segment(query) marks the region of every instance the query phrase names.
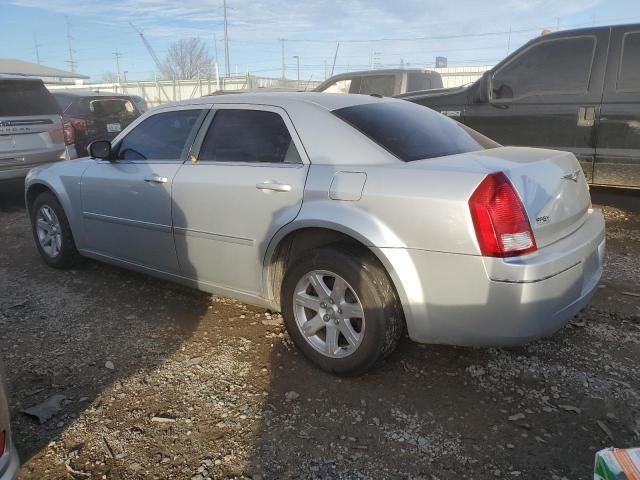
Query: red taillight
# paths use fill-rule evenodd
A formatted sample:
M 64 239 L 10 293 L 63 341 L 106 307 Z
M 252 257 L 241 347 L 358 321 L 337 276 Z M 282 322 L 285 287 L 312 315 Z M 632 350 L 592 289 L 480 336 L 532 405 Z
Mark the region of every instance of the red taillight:
M 76 131 L 85 131 L 87 128 L 87 124 L 86 120 L 69 117 L 67 117 L 66 121 L 70 122 Z
M 0 457 L 4 454 L 5 446 L 5 432 L 3 431 L 1 432 L 0 433 Z
M 73 145 L 75 142 L 75 130 L 71 123 L 65 121 L 63 124 L 63 129 L 64 141 L 66 145 Z
M 523 205 L 511 183 L 503 172 L 499 172 L 487 175 L 469 199 L 469 206 L 477 238 L 482 255 L 494 257 L 505 257 L 526 254 L 537 250 L 535 239 Z

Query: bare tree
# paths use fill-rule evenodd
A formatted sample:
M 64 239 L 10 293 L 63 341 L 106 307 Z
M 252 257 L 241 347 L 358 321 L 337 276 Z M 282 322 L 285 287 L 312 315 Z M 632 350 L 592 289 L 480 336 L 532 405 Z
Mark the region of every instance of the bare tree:
M 106 83 L 117 83 L 118 81 L 117 74 L 116 74 L 112 72 L 104 72 L 101 76 L 101 80 Z
M 165 60 L 162 66 L 162 75 L 167 78 L 186 79 L 193 79 L 209 75 L 212 69 L 213 61 L 204 42 L 199 38 L 191 38 L 180 40 L 172 43 L 168 48 Z

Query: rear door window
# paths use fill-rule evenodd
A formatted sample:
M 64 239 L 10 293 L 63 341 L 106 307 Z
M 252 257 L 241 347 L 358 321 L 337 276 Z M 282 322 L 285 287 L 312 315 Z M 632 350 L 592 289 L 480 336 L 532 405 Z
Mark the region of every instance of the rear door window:
M 470 129 L 428 108 L 406 101 L 378 102 L 337 109 L 333 113 L 403 161 L 411 161 L 458 154 L 498 147 L 498 144 Z
M 544 41 L 531 47 L 497 70 L 493 77 L 494 98 L 498 100 L 503 99 L 514 99 L 536 94 L 570 93 L 575 92 L 587 92 L 595 50 L 596 38 L 589 36 L 582 37 L 566 38 Z
M 119 145 L 117 158 L 121 160 L 177 160 L 181 158 L 188 139 L 202 112 L 199 108 L 159 113 L 147 118 L 126 135 Z
M 55 115 L 60 112 L 60 108 L 50 92 L 46 88 L 42 82 L 27 80 L 23 81 L 19 80 L 0 80 L 0 117 L 30 116 L 37 115 Z
M 407 92 L 411 92 L 439 88 L 443 86 L 439 75 L 431 72 L 409 72 L 408 77 Z
M 300 163 L 301 159 L 286 125 L 280 115 L 274 112 L 257 110 L 227 109 L 222 109 L 216 112 L 213 122 L 204 139 L 199 156 L 199 162 L 237 162 L 260 163 Z
M 624 37 L 621 58 L 619 76 L 617 86 L 618 90 L 636 91 L 640 91 L 640 32 L 628 32 Z

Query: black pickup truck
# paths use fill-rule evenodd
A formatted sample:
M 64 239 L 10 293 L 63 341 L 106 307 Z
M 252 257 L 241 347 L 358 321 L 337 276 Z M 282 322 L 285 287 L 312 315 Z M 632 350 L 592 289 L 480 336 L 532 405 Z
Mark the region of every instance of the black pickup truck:
M 571 151 L 578 157 L 588 180 L 595 185 L 640 188 L 640 24 L 556 32 L 533 39 L 502 61 L 471 86 L 410 93 L 399 97 L 432 108 L 469 126 L 504 145 L 536 146 Z

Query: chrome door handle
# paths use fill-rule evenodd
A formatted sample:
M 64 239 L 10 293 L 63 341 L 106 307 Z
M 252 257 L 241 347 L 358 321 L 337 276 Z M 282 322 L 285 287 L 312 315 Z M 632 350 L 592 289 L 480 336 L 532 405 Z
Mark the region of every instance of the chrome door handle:
M 261 182 L 256 184 L 256 188 L 260 190 L 269 190 L 279 192 L 288 192 L 292 190 L 291 185 L 285 184 L 281 184 L 274 181 L 267 181 Z
M 162 183 L 166 183 L 168 182 L 168 178 L 157 175 L 150 175 L 152 176 L 145 177 L 144 180 L 145 182 Z

